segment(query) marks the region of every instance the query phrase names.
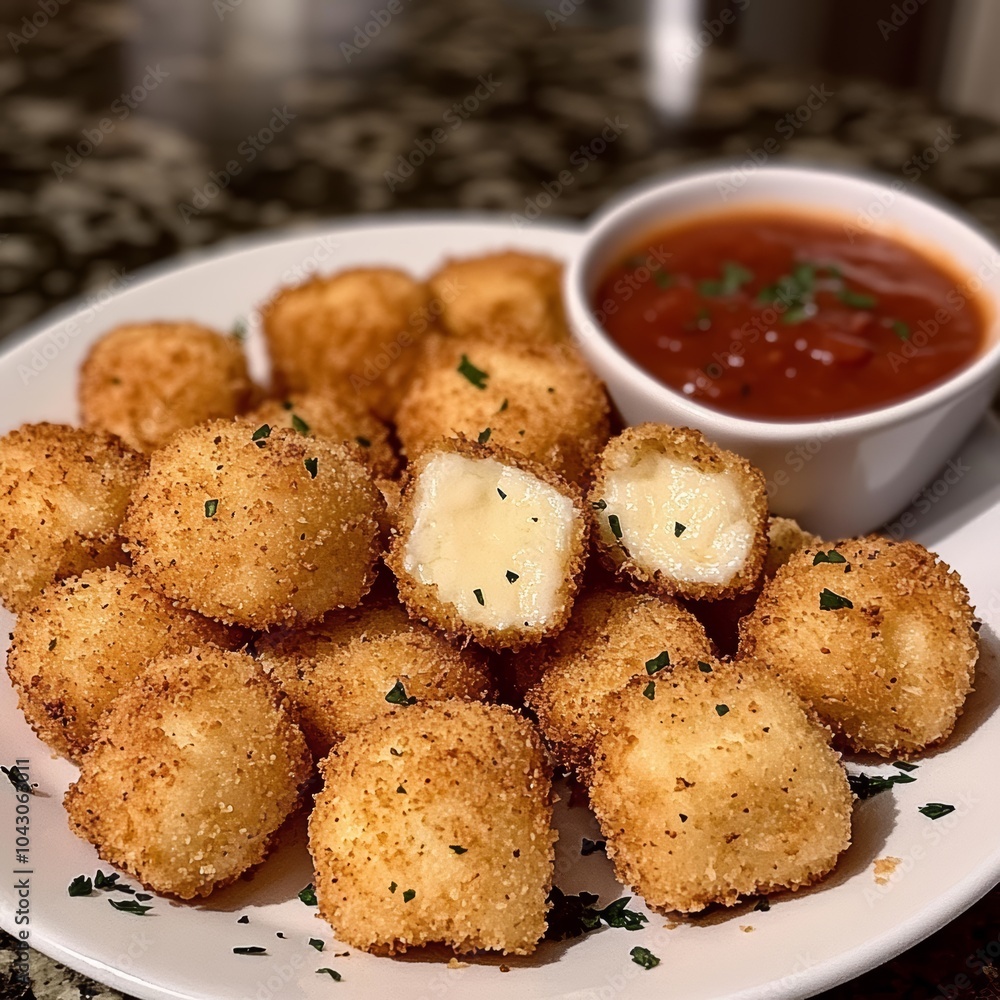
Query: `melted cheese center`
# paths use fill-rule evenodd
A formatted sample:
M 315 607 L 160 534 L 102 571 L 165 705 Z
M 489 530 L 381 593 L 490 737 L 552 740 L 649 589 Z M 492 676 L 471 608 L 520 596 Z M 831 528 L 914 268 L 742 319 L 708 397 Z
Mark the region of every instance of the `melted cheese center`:
M 530 474 L 489 459 L 475 459 L 453 453 L 441 453 L 430 459 L 416 484 L 413 525 L 404 550 L 404 569 L 419 582 L 437 587 L 439 600 L 453 604 L 464 620 L 498 629 L 546 626 L 561 605 L 571 554 L 575 513 L 572 501 L 548 484 Z
M 604 497 L 607 507 L 599 521 L 605 538 L 614 539 L 607 516 L 617 516 L 621 532 L 620 541 L 635 563 L 650 573 L 658 571 L 685 582 L 727 585 L 745 564 L 753 543 L 753 529 L 745 514 L 746 505 L 734 476 L 726 472 L 706 473 L 689 464 L 655 452 L 640 458 L 634 465 L 608 474 Z

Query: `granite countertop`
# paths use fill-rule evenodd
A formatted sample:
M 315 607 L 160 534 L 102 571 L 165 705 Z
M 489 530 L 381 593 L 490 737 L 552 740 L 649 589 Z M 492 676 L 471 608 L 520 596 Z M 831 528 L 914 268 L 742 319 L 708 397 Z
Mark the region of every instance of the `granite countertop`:
M 702 96 L 685 126 L 667 130 L 650 115 L 638 56 L 642 31 L 634 25 L 600 23 L 582 7 L 559 22 L 540 9 L 480 0 L 407 6 L 368 47 L 346 54 L 327 32 L 251 24 L 239 0 L 224 0 L 215 14 L 204 3 L 195 42 L 181 37 L 191 5 L 128 4 L 119 0 L 73 0 L 27 39 L 21 19 L 38 5 L 10 3 L 0 15 L 4 44 L 0 68 L 0 338 L 73 296 L 97 293 L 150 263 L 246 233 L 312 224 L 332 216 L 412 210 L 462 210 L 583 219 L 624 186 L 667 171 L 712 158 L 802 160 L 879 170 L 910 185 L 931 189 L 959 204 L 988 230 L 1000 235 L 1000 126 L 942 112 L 925 97 L 868 80 L 749 66 L 722 41 L 705 47 Z M 824 996 L 828 999 L 1000 995 L 980 960 L 999 952 L 1000 894 L 996 889 L 959 919 L 906 954 Z M 32 951 L 31 978 L 37 1000 L 118 1000 L 120 993 L 94 984 Z M 616 139 L 548 205 L 538 196 L 607 125 L 616 122 Z M 28 999 L 8 977 L 13 940 L 0 933 L 0 998 Z M 335 4 L 315 16 L 340 19 L 349 39 L 355 23 Z M 410 172 L 415 149 L 434 147 Z M 270 122 L 276 133 L 270 142 L 258 138 Z M 445 123 L 446 141 L 428 140 Z

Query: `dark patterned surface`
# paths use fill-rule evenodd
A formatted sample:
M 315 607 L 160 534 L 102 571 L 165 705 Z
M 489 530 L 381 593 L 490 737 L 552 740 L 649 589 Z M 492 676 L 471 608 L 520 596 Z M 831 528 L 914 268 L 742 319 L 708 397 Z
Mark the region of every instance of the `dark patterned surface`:
M 72 0 L 28 40 L 19 26 L 38 6 L 5 0 L 0 22 L 0 221 L 0 335 L 9 333 L 69 297 L 107 287 L 146 264 L 244 233 L 295 226 L 335 215 L 421 209 L 472 209 L 525 214 L 544 202 L 545 186 L 567 169 L 573 179 L 540 216 L 584 218 L 614 193 L 633 182 L 701 160 L 774 150 L 774 157 L 871 168 L 942 193 L 1000 234 L 1000 129 L 983 122 L 941 114 L 924 98 L 867 81 L 747 67 L 720 43 L 707 47 L 704 88 L 697 112 L 682 131 L 659 128 L 646 107 L 637 51 L 641 31 L 632 25 L 598 25 L 585 7 L 554 25 L 539 11 L 487 2 L 409 5 L 364 48 L 348 55 L 317 25 L 290 39 L 271 26 L 248 30 L 249 7 L 232 0 L 219 16 L 204 2 L 197 46 L 178 40 L 179 26 L 192 23 L 190 3 L 159 4 L 144 22 L 125 3 Z M 1000 894 L 996 890 L 947 928 L 885 966 L 824 995 L 828 1000 L 996 996 L 981 961 L 1000 955 Z M 119 993 L 94 985 L 33 952 L 30 975 L 37 1000 L 117 1000 Z M 31 998 L 6 977 L 13 958 L 12 939 L 0 934 L 0 999 Z M 600 155 L 573 156 L 598 138 L 609 117 L 619 134 Z M 214 198 L 195 199 L 233 161 L 240 168 Z M 258 151 L 245 143 L 275 116 L 282 129 Z M 73 159 L 103 118 L 109 125 L 93 153 Z M 132 109 L 119 96 L 146 80 L 146 96 Z M 419 160 L 420 145 L 433 151 L 403 179 L 399 159 Z M 786 117 L 804 107 L 812 93 L 814 109 L 794 128 Z M 356 22 L 340 12 L 349 39 Z

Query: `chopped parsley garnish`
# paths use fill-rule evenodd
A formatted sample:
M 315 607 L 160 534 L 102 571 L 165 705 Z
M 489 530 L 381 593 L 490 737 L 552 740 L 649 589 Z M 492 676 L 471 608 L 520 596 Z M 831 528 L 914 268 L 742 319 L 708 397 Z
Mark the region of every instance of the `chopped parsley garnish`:
M 587 838 L 583 838 L 580 852 L 582 856 L 589 856 L 598 852 L 604 852 L 606 848 L 606 840 L 594 841 Z
M 396 749 L 397 748 L 390 747 L 390 755 L 399 757 L 403 755 L 403 752 Z
M 684 525 L 679 522 L 674 522 L 674 536 L 679 537 L 683 534 L 686 529 L 686 525 Z
M 615 538 L 620 540 L 622 537 L 622 531 L 619 518 L 613 514 L 608 516 L 608 523 L 611 531 Z
M 285 940 L 286 938 L 285 934 L 282 932 L 276 932 L 276 936 L 280 939 Z
M 400 705 L 411 705 L 416 703 L 416 697 L 412 696 L 408 697 L 401 680 L 397 680 L 394 686 L 385 696 L 385 701 L 391 704 Z
M 137 900 L 142 902 L 147 901 L 153 898 L 153 896 L 149 894 L 145 893 L 136 893 L 135 897 Z
M 310 432 L 310 426 L 300 417 L 296 414 L 293 413 L 291 417 L 291 423 L 292 429 L 303 435 L 308 435 Z
M 824 563 L 842 564 L 847 562 L 844 556 L 834 549 L 825 552 L 819 550 L 814 557 L 812 565 L 818 565 Z
M 701 672 L 706 673 L 712 672 L 712 668 L 711 665 L 703 661 L 698 661 L 697 664 Z
M 602 510 L 606 509 L 607 505 L 606 501 L 603 499 L 598 499 L 600 500 L 591 503 L 592 508 L 596 510 Z
M 821 610 L 853 609 L 853 602 L 849 599 L 824 588 L 820 595 L 819 605 Z
M 240 924 L 249 924 L 249 917 L 246 915 L 244 915 L 239 918 L 237 922 Z
M 414 899 L 416 895 L 416 890 L 412 889 L 408 889 L 403 892 L 403 899 L 404 903 L 408 903 Z
M 885 777 L 880 775 L 861 772 L 856 774 L 848 773 L 848 780 L 851 790 L 859 800 L 865 800 L 889 789 L 895 784 L 911 783 L 917 779 L 907 774 L 898 774 Z
M 764 912 L 768 912 L 772 906 L 766 897 L 760 897 L 756 902 L 753 908 L 754 911 Z
M 327 967 L 316 969 L 316 974 L 328 974 L 333 980 L 338 982 L 342 981 L 342 976 L 339 972 Z
M 405 787 L 401 784 L 397 786 L 396 792 L 399 794 L 407 794 Z
M 299 899 L 306 905 L 314 906 L 318 905 L 317 897 L 316 897 L 314 884 L 310 883 L 297 894 Z
M 94 879 L 94 887 L 99 890 L 107 890 L 117 888 L 116 884 L 119 878 L 119 873 L 114 872 L 109 875 L 105 875 L 102 870 L 98 869 Z
M 814 307 L 815 266 L 807 263 L 800 263 L 793 268 L 791 274 L 781 276 L 776 282 L 761 289 L 757 296 L 757 301 L 765 303 L 780 303 L 785 310 L 781 318 L 782 324 L 795 325 L 808 318 Z
M 355 441 L 362 447 L 367 448 L 371 447 L 371 442 L 368 438 L 361 436 L 356 436 Z
M 940 803 L 929 803 L 918 808 L 919 812 L 933 821 L 949 814 L 955 810 L 955 805 Z
M 69 896 L 73 897 L 91 895 L 93 888 L 92 880 L 89 876 L 79 875 L 72 880 L 68 887 L 68 892 Z
M 724 704 L 716 704 L 715 709 L 716 713 L 721 717 L 727 714 L 730 710 L 728 706 Z
M 512 584 L 519 578 L 519 574 L 512 571 L 508 570 L 505 575 L 508 582 Z
M 655 681 L 649 681 L 642 693 L 644 697 L 651 701 L 655 699 Z
M 316 949 L 317 951 L 322 952 L 325 946 L 323 941 L 319 939 L 313 938 L 309 938 L 309 945 Z
M 553 887 L 549 894 L 548 900 L 551 906 L 547 916 L 547 930 L 545 936 L 547 940 L 562 940 L 579 937 L 598 928 L 603 920 L 608 926 L 633 931 L 640 930 L 648 920 L 644 914 L 626 909 L 631 897 L 622 897 L 602 909 L 594 909 L 599 898 L 596 894 L 582 892 L 578 895 L 566 895 L 557 887 Z
M 670 665 L 670 658 L 668 650 L 664 650 L 645 662 L 645 666 L 647 674 L 651 675 Z
M 215 516 L 217 512 L 219 504 L 219 499 L 211 499 L 204 502 L 204 509 L 206 518 L 211 518 Z
M 661 960 L 657 957 L 647 948 L 640 946 L 636 946 L 629 951 L 633 962 L 639 965 L 646 970 L 650 970 L 660 963 Z
M 753 279 L 753 273 L 737 262 L 727 261 L 722 264 L 722 278 L 699 281 L 698 290 L 701 295 L 712 297 L 720 297 L 732 295 L 744 285 Z
M 875 296 L 869 294 L 857 292 L 843 287 L 838 293 L 838 299 L 845 304 L 853 308 L 864 309 L 868 309 L 872 308 L 877 304 L 877 300 Z
M 265 447 L 265 440 L 271 435 L 271 427 L 265 423 L 255 430 L 252 435 L 252 441 L 256 443 L 259 448 Z
M 485 606 L 485 602 L 483 594 L 481 588 L 476 588 L 473 592 L 478 602 L 481 606 Z
M 671 287 L 673 283 L 673 276 L 665 272 L 657 270 L 653 275 L 656 285 L 660 288 L 666 289 Z
M 396 882 L 392 881 L 388 887 L 390 892 L 394 894 L 398 887 Z
M 891 327 L 895 335 L 902 341 L 908 341 L 910 337 L 910 328 L 908 324 L 903 321 L 897 320 L 892 322 Z
M 242 319 L 238 319 L 234 323 L 229 334 L 241 344 L 245 339 L 247 334 L 247 323 Z
M 459 845 L 450 845 L 449 849 L 455 853 L 459 855 L 466 853 L 468 849 Z
M 304 466 L 309 473 L 312 479 L 315 479 L 318 473 L 318 457 L 304 459 Z
M 242 947 L 233 947 L 233 953 L 237 955 L 262 955 L 266 954 L 266 948 L 258 946 L 246 946 Z
M 497 492 L 501 499 L 502 500 L 506 499 L 507 495 L 503 490 L 498 487 L 497 488 Z
M 504 398 L 499 408 L 498 412 L 504 412 L 508 407 L 508 399 Z
M 479 444 L 485 444 L 489 441 L 491 434 L 491 428 L 487 427 L 479 433 L 477 440 Z
M 918 769 L 918 765 L 903 761 L 895 761 L 892 765 L 906 772 L 911 772 Z
M 467 355 L 463 354 L 459 365 L 457 371 L 469 381 L 475 387 L 482 390 L 486 389 L 486 382 L 489 376 L 486 372 L 479 369 L 468 359 Z
M 48 651 L 52 651 L 56 648 L 57 642 L 57 637 L 50 640 L 48 647 Z
M 149 912 L 152 908 L 151 906 L 142 904 L 135 900 L 130 899 L 126 900 L 108 899 L 110 905 L 117 910 L 136 915 L 142 916 Z

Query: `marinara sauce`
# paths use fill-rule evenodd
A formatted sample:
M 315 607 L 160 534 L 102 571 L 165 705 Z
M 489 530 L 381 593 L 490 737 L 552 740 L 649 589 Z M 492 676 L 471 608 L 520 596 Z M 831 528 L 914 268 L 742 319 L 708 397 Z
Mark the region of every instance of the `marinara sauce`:
M 862 232 L 835 217 L 759 212 L 700 217 L 655 232 L 629 249 L 605 275 L 593 299 L 597 317 L 617 345 L 656 379 L 704 405 L 741 416 L 779 420 L 818 418 L 870 410 L 911 396 L 968 364 L 983 349 L 989 320 L 986 307 L 969 286 L 969 280 L 905 243 L 871 231 Z

